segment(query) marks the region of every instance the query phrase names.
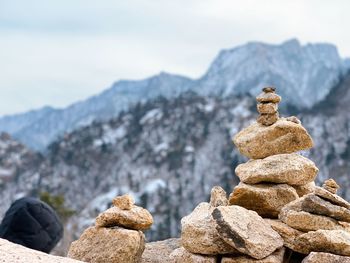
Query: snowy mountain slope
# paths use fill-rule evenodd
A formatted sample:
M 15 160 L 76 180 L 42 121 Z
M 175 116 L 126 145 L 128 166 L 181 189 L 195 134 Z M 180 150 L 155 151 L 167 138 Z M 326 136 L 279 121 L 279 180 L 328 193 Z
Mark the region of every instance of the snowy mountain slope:
M 120 111 L 125 110 L 141 101 L 145 101 L 161 96 L 168 98 L 173 98 L 186 91 L 191 90 L 201 95 L 219 95 L 223 97 L 240 94 L 256 94 L 261 87 L 270 84 L 279 87 L 280 93 L 290 104 L 298 108 L 308 108 L 323 99 L 345 71 L 349 68 L 349 60 L 344 60 L 339 57 L 335 46 L 328 44 L 310 44 L 303 46 L 296 40 L 291 40 L 279 45 L 271 45 L 254 42 L 232 49 L 222 51 L 214 61 L 201 79 L 193 80 L 185 77 L 164 73 L 139 81 L 120 81 L 104 92 L 85 101 L 76 103 L 64 109 L 39 110 L 36 115 L 28 113 L 0 118 L 0 131 L 6 131 L 22 142 L 37 150 L 44 150 L 46 146 L 63 134 L 72 131 L 77 128 L 91 123 L 95 120 L 105 120 L 118 115 Z

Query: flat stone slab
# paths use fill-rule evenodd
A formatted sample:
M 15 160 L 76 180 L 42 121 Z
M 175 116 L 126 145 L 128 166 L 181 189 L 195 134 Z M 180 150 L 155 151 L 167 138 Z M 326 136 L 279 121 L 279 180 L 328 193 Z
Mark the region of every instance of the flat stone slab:
M 286 183 L 290 185 L 304 185 L 314 181 L 318 171 L 318 169 L 312 161 L 296 153 L 290 154 L 280 154 L 267 157 L 263 159 L 251 160 L 245 163 L 238 165 L 235 171 L 236 175 L 240 178 L 240 181 L 248 184 L 267 183 Z
M 25 247 L 8 241 L 0 238 L 0 262 L 5 263 L 48 263 L 46 262 L 55 263 L 81 263 L 84 261 L 80 261 L 69 258 L 50 255 L 42 252 L 31 249 Z
M 273 218 L 277 218 L 282 208 L 287 204 L 295 200 L 299 197 L 296 191 L 293 187 L 286 184 L 259 184 L 251 185 L 243 183 L 239 183 L 234 189 L 229 198 L 229 203 L 232 205 L 238 205 L 257 212 L 260 216 L 264 217 Z
M 345 207 L 345 208 L 350 209 L 350 203 L 345 200 L 339 196 L 328 191 L 321 187 L 316 186 L 314 190 L 314 193 L 318 196 L 329 201 L 334 204 Z
M 312 252 L 301 262 L 304 263 L 323 263 L 321 262 L 330 263 L 350 263 L 350 257 L 335 255 L 335 254 L 320 252 Z
M 256 259 L 261 259 L 266 257 L 273 253 L 277 249 L 283 247 L 283 240 L 278 233 L 273 230 L 270 225 L 263 220 L 256 212 L 248 210 L 242 207 L 233 205 L 234 206 L 222 206 L 215 208 L 212 214 L 216 224 L 216 228 L 221 238 L 228 244 L 234 247 L 240 252 Z
M 311 252 L 325 252 L 345 256 L 350 256 L 350 233 L 346 231 L 342 230 L 318 230 L 316 231 L 312 231 L 304 234 L 298 237 L 295 241 L 300 249 L 299 253 L 308 254 Z
M 256 122 L 239 132 L 233 139 L 233 141 L 241 153 L 251 159 L 261 159 L 273 155 L 287 153 L 291 153 L 312 148 L 313 146 L 313 142 L 311 137 L 302 125 L 288 120 L 285 118 L 280 118 L 279 120 L 270 126 L 265 126 Z
M 225 242 L 220 236 L 216 228 L 216 223 L 212 216 L 212 213 L 215 207 L 212 206 L 208 203 L 202 202 L 194 209 L 192 213 L 182 219 L 181 222 L 182 229 L 181 234 L 181 242 L 183 247 L 189 252 L 197 254 L 210 255 L 238 253 L 236 249 L 230 245 Z
M 228 257 L 224 256 L 221 260 L 221 263 L 283 263 L 285 252 L 285 248 L 283 247 L 274 252 L 270 255 L 262 259 L 255 259 L 248 256 L 243 256 L 245 255 L 240 256 L 236 256 Z
M 177 263 L 217 263 L 217 257 L 215 256 L 202 255 L 198 254 L 194 254 L 186 250 L 186 249 L 182 247 L 173 251 L 170 255 L 170 262 Z
M 303 185 L 293 185 L 293 187 L 296 191 L 299 196 L 300 197 L 301 197 L 307 194 L 312 193 L 313 193 L 315 189 L 315 185 L 316 186 L 314 182 L 310 182 L 310 183 Z

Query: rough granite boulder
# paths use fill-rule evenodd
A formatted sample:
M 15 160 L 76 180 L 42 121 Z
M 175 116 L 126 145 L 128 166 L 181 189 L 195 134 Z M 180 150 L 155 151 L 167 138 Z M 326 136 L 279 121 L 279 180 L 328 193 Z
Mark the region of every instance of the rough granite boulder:
M 307 194 L 312 193 L 314 192 L 315 188 L 316 187 L 315 182 L 311 182 L 309 183 L 304 185 L 296 186 L 298 185 L 293 185 L 293 187 L 296 191 L 299 196 L 300 197 L 301 197 Z
M 263 126 L 256 122 L 238 133 L 232 140 L 242 154 L 252 159 L 261 159 L 273 155 L 287 153 L 291 153 L 311 148 L 313 147 L 313 143 L 312 139 L 304 127 L 300 124 L 288 120 L 284 118 L 280 118 L 277 122 L 270 126 Z
M 350 256 L 350 235 L 347 231 L 341 230 L 319 230 L 315 231 L 312 231 L 304 234 L 298 237 L 295 241 L 300 249 L 298 253 L 308 254 L 311 252 L 326 252 L 334 254 L 346 256 Z
M 323 263 L 321 262 L 328 263 L 350 263 L 350 257 L 342 256 L 337 255 L 328 253 L 320 252 L 312 252 L 301 262 L 304 263 Z
M 223 241 L 216 229 L 216 223 L 211 214 L 215 207 L 213 207 L 208 203 L 203 202 L 198 205 L 193 211 L 192 213 L 185 217 L 181 221 L 182 228 L 181 237 L 181 242 L 183 247 L 187 250 L 192 253 L 210 255 L 238 253 L 235 248 Z
M 189 252 L 184 248 L 182 247 L 175 250 L 170 254 L 169 259 L 170 257 L 170 262 L 177 263 L 217 263 L 217 257 L 215 256 L 210 256 L 206 255 L 194 254 Z
M 277 218 L 282 208 L 287 204 L 295 200 L 299 197 L 296 191 L 293 187 L 286 184 L 260 184 L 250 185 L 243 183 L 239 183 L 234 189 L 229 198 L 229 203 L 232 205 L 238 205 L 257 212 L 260 216 L 264 217 L 273 218 Z
M 39 251 L 30 249 L 25 247 L 8 241 L 0 238 L 0 262 L 5 263 L 48 263 L 46 262 L 55 263 L 83 263 L 80 261 L 68 258 L 50 255 Z
M 296 153 L 290 154 L 281 154 L 270 156 L 264 159 L 250 160 L 248 162 L 238 165 L 235 171 L 236 175 L 239 177 L 241 182 L 249 184 L 266 183 L 286 183 L 290 185 L 304 185 L 313 181 L 317 175 L 318 169 L 312 161 Z
M 181 242 L 180 238 L 170 238 L 172 239 L 168 239 L 161 241 L 146 243 L 145 249 L 142 255 L 142 263 L 171 263 L 174 261 L 171 261 L 169 257 L 172 252 L 176 249 L 181 247 Z
M 141 257 L 145 247 L 145 239 L 144 234 L 140 231 L 132 230 L 116 227 L 111 228 L 91 227 L 86 229 L 77 241 L 74 241 L 71 245 L 68 253 L 68 257 L 79 260 L 85 261 L 91 263 L 116 263 L 120 262 L 127 263 L 137 263 L 141 261 Z
M 115 206 L 114 206 L 99 214 L 96 220 L 96 226 L 103 227 L 120 226 L 136 230 L 146 230 L 150 228 L 153 223 L 153 218 L 151 214 L 147 210 L 143 208 L 138 206 L 134 206 L 129 210 L 125 210 Z
M 278 233 L 273 230 L 270 225 L 263 220 L 256 212 L 248 210 L 239 206 L 221 206 L 214 209 L 211 216 L 214 218 L 216 225 L 216 229 L 223 240 L 229 245 L 234 247 L 239 251 L 256 259 L 261 259 L 269 255 L 279 248 L 283 247 L 283 240 Z
M 274 252 L 270 255 L 260 260 L 252 258 L 251 257 L 242 255 L 243 256 L 237 256 L 227 257 L 225 256 L 222 258 L 220 263 L 283 263 L 284 261 L 285 252 L 285 248 L 283 247 Z

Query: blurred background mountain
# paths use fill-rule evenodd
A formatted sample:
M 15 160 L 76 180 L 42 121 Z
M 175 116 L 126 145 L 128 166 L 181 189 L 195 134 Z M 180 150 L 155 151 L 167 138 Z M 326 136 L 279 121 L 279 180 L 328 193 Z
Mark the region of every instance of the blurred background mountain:
M 139 81 L 118 81 L 110 88 L 98 95 L 63 109 L 45 108 L 31 112 L 0 118 L 2 133 L 0 140 L 0 174 L 2 199 L 0 209 L 1 215 L 16 197 L 28 194 L 40 195 L 44 193 L 59 197 L 59 206 L 65 201 L 68 211 L 74 211 L 66 221 L 71 235 L 75 237 L 85 228 L 94 222 L 96 215 L 107 208 L 114 196 L 132 192 L 139 204 L 149 209 L 155 219 L 155 223 L 148 235 L 148 239 L 155 240 L 179 235 L 180 219 L 192 210 L 196 204 L 207 199 L 213 185 L 222 185 L 229 193 L 237 182 L 233 169 L 244 160 L 230 142 L 232 135 L 256 119 L 255 96 L 264 85 L 275 85 L 283 98 L 281 105 L 283 115 L 297 115 L 314 138 L 315 146 L 308 154 L 320 169 L 318 183 L 331 176 L 342 185 L 341 193 L 345 198 L 350 199 L 348 174 L 350 153 L 350 103 L 350 75 L 347 61 L 340 57 L 335 46 L 328 44 L 309 44 L 302 46 L 295 38 L 277 46 L 255 42 L 221 52 L 203 76 L 195 80 L 180 76 L 164 73 Z

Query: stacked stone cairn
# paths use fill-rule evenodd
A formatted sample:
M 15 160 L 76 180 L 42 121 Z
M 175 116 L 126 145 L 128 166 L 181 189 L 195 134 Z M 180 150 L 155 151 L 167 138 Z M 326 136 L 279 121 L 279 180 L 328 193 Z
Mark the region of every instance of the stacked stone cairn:
M 149 229 L 153 223 L 152 215 L 145 209 L 134 204 L 134 200 L 129 194 L 113 198 L 113 206 L 100 214 L 98 216 L 95 221 L 95 225 L 85 230 L 78 240 L 72 243 L 68 253 L 68 257 L 86 262 L 97 263 L 134 263 L 141 262 L 141 257 L 145 247 L 145 237 L 142 231 Z

